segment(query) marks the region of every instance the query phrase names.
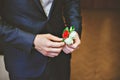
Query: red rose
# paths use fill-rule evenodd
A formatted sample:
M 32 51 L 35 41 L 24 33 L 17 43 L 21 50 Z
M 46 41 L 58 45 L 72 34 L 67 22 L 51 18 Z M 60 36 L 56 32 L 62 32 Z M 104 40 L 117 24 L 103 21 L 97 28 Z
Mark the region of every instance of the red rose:
M 64 39 L 68 38 L 70 33 L 69 32 L 68 30 L 65 30 L 62 35 L 62 36 Z

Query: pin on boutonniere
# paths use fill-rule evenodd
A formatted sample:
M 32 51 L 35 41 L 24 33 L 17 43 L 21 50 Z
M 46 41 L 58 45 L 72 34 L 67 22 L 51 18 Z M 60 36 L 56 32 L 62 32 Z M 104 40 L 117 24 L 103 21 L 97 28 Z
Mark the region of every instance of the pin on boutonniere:
M 68 45 L 70 45 L 74 43 L 74 39 L 76 35 L 75 27 L 73 26 L 69 27 L 71 28 L 66 27 L 63 32 L 62 37 L 64 42 Z

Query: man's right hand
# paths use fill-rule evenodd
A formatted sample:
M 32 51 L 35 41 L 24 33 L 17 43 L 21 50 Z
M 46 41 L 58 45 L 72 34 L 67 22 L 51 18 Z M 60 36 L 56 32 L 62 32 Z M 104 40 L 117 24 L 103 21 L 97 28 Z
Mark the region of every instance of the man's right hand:
M 65 44 L 66 43 L 62 42 L 62 38 L 57 37 L 51 34 L 40 34 L 36 35 L 34 42 L 35 48 L 35 49 L 41 53 L 45 56 L 51 57 L 55 57 L 58 56 L 61 51 L 62 51 L 63 47 Z

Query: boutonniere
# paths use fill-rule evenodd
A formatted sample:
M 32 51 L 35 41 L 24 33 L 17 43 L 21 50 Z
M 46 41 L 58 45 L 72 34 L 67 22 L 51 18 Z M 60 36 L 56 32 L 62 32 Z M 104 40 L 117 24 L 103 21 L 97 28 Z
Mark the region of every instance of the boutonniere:
M 74 39 L 76 34 L 75 27 L 73 26 L 69 27 L 71 28 L 66 27 L 63 32 L 62 37 L 64 42 L 68 45 L 70 45 L 74 43 Z

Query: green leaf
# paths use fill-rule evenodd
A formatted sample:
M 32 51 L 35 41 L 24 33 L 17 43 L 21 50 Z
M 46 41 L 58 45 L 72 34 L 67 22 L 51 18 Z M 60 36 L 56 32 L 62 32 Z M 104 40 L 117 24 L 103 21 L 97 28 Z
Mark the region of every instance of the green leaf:
M 70 31 L 71 33 L 73 29 L 71 28 L 73 27 L 70 27 Z
M 70 27 L 70 32 L 74 31 L 75 29 L 75 27 L 73 26 Z
M 63 30 L 68 30 L 69 32 L 69 28 L 67 27 Z
M 69 28 L 67 27 L 63 30 L 63 34 L 65 30 L 66 32 L 66 30 L 69 31 Z

